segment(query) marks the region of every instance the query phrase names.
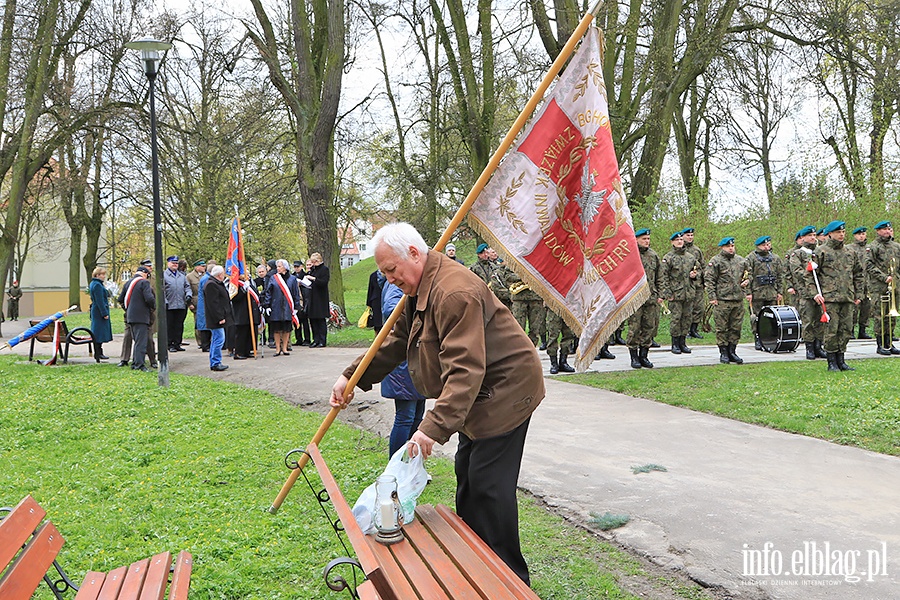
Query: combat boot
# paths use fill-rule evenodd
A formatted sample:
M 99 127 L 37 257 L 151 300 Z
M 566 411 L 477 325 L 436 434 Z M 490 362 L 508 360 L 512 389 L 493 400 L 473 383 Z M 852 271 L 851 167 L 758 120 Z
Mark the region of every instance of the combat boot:
M 679 338 L 679 342 L 680 348 L 682 353 L 687 354 L 688 354 L 692 353 L 691 349 L 686 345 L 686 336 L 680 336 Z
M 841 371 L 854 371 L 855 369 L 849 366 L 845 361 L 845 352 L 840 352 L 836 353 L 837 361 L 838 366 Z
M 659 343 L 654 340 L 656 339 L 652 340 L 651 341 L 650 348 L 659 348 L 661 347 Z
M 814 342 L 805 342 L 806 354 L 806 360 L 814 360 L 818 357 L 816 355 Z
M 634 369 L 638 369 L 642 368 L 642 364 L 640 360 L 639 353 L 639 348 L 629 348 L 629 352 L 631 360 L 630 365 Z
M 841 370 L 838 364 L 837 357 L 837 353 L 826 353 L 826 356 L 828 363 L 827 371 L 839 371 Z
M 649 361 L 648 357 L 649 347 L 641 347 L 638 354 L 641 365 L 645 368 L 653 368 L 653 363 Z
M 558 360 L 556 354 L 550 354 L 550 374 L 554 375 L 559 373 Z
M 622 329 L 620 328 L 615 331 L 614 339 L 609 343 L 612 345 L 626 345 L 625 340 L 621 337 L 621 333 Z
M 823 342 L 821 339 L 817 339 L 814 344 L 815 352 L 817 358 L 827 358 L 827 354 L 823 346 Z
M 876 353 L 880 355 L 889 356 L 891 355 L 891 351 L 883 346 L 880 340 L 879 340 L 875 343 L 877 343 L 877 348 Z
M 736 364 L 743 364 L 744 361 L 736 354 L 736 344 L 730 344 L 728 347 L 728 352 L 730 361 Z
M 861 323 L 858 327 L 858 339 L 872 339 L 872 336 L 868 335 L 866 331 L 866 325 Z
M 892 345 L 891 346 L 888 352 L 892 355 L 900 355 L 900 349 L 897 348 Z
M 608 350 L 608 344 L 604 344 L 601 349 L 599 353 L 596 355 L 595 360 L 604 359 L 611 360 L 617 358 Z
M 692 323 L 689 332 L 688 336 L 694 339 L 702 339 L 705 337 L 698 331 L 698 323 Z
M 761 342 L 759 337 L 758 334 L 754 334 L 754 349 L 757 351 L 761 351 L 763 350 Z
M 720 353 L 720 363 L 725 364 L 729 364 L 730 360 L 729 352 L 728 351 L 728 347 L 724 345 L 720 345 L 718 346 Z
M 567 354 L 561 352 L 559 358 L 559 362 L 558 367 L 560 372 L 567 373 L 574 373 L 575 369 L 567 363 Z
M 682 354 L 681 347 L 679 343 L 679 337 L 673 335 L 672 339 L 671 352 L 674 354 L 678 355 Z

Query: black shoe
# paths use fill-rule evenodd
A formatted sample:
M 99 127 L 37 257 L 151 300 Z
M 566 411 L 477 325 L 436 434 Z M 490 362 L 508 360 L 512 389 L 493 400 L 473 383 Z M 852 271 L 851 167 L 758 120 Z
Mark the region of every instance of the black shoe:
M 142 365 L 139 367 L 131 366 L 132 370 L 135 370 L 145 372 L 150 372 L 151 370 L 146 365 Z
M 866 326 L 864 325 L 859 325 L 858 330 L 858 339 L 872 339 L 872 336 L 868 335 L 866 331 Z
M 730 344 L 728 347 L 728 353 L 730 361 L 736 364 L 743 364 L 744 361 L 736 354 L 736 344 Z
M 758 336 L 756 335 L 755 334 L 754 349 L 757 351 L 762 351 L 763 349 L 761 342 Z
M 621 335 L 618 330 L 613 339 L 614 343 L 617 345 L 621 345 L 625 346 L 626 344 L 625 340 L 621 337 Z
M 639 348 L 629 348 L 629 353 L 631 358 L 631 362 L 630 364 L 631 368 L 635 369 L 639 369 L 643 367 L 639 357 Z
M 566 373 L 574 373 L 575 369 L 567 363 L 567 355 L 561 354 L 559 358 L 559 371 Z
M 686 345 L 686 336 L 680 336 L 679 338 L 679 342 L 680 348 L 682 353 L 687 354 L 688 354 L 692 353 L 691 349 Z
M 249 358 L 248 356 L 236 355 L 232 358 L 234 358 L 234 360 L 245 360 Z
M 551 354 L 550 359 L 550 374 L 554 375 L 559 373 L 558 361 L 557 356 Z
M 814 342 L 805 342 L 806 356 L 806 360 L 813 360 L 817 359 Z
M 661 347 L 659 343 L 658 344 L 655 340 L 651 340 L 650 348 L 659 348 Z
M 838 364 L 837 357 L 836 353 L 826 353 L 826 356 L 828 364 L 827 370 L 830 372 L 837 372 L 841 370 Z
M 690 337 L 694 339 L 703 339 L 703 336 L 699 333 L 698 328 L 698 323 L 693 323 L 690 327 L 689 334 L 685 337 Z
M 95 357 L 99 360 L 109 360 L 110 357 L 107 356 L 101 353 Z
M 880 355 L 886 356 L 890 356 L 892 352 L 888 349 L 882 346 L 880 342 L 878 342 L 876 353 Z
M 209 352 L 209 348 L 207 347 L 205 348 L 201 348 L 201 351 L 205 353 L 207 353 Z
M 220 363 L 209 368 L 213 371 L 219 372 L 227 370 L 229 367 L 226 365 Z
M 645 368 L 653 368 L 653 364 L 649 361 L 648 357 L 649 347 L 640 347 L 638 355 L 641 365 Z
M 271 349 L 275 349 L 276 347 L 275 343 L 273 342 L 266 345 Z
M 605 359 L 610 360 L 615 359 L 615 355 L 612 354 L 608 349 L 608 345 L 604 344 L 601 350 L 595 358 L 595 360 L 600 359 Z
M 547 346 L 545 342 L 542 342 L 539 347 L 539 351 L 546 351 Z
M 890 349 L 889 350 L 891 355 L 900 355 L 900 349 L 897 348 L 892 345 Z
M 678 355 L 682 354 L 681 347 L 679 343 L 678 342 L 678 337 L 673 337 L 672 339 L 671 350 L 672 353 Z
M 120 367 L 125 367 L 129 366 L 129 361 L 121 361 L 115 366 Z
M 720 353 L 719 360 L 721 364 L 730 364 L 730 358 L 728 350 L 728 346 L 720 345 L 718 346 Z
M 815 340 L 814 346 L 817 359 L 818 358 L 827 358 L 827 354 L 824 349 L 822 340 Z
M 299 346 L 310 346 L 310 342 L 305 340 L 299 343 Z
M 156 362 L 151 362 L 149 366 L 152 369 L 157 369 L 158 367 L 158 363 Z
M 844 358 L 845 354 L 844 352 L 836 353 L 836 361 L 838 366 L 841 371 L 854 371 L 855 369 L 851 367 L 846 363 Z

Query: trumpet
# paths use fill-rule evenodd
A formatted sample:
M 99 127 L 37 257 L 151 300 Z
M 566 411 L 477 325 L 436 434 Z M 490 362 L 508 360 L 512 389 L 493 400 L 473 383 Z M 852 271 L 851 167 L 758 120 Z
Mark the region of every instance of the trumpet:
M 662 307 L 662 311 L 665 316 L 671 315 L 671 311 L 669 307 L 668 302 L 667 300 L 663 300 Z

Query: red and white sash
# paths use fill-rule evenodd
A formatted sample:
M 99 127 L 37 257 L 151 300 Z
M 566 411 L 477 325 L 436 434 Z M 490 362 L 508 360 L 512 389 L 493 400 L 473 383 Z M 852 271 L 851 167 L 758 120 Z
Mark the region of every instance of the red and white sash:
M 131 296 L 136 287 L 136 283 L 145 279 L 137 276 L 130 282 L 124 298 L 124 308 L 128 309 L 127 308 L 130 302 Z
M 288 287 L 286 283 L 279 273 L 277 273 L 273 276 L 285 297 L 287 303 L 291 309 L 291 319 L 295 328 L 299 327 L 299 320 L 296 314 L 293 300 Z

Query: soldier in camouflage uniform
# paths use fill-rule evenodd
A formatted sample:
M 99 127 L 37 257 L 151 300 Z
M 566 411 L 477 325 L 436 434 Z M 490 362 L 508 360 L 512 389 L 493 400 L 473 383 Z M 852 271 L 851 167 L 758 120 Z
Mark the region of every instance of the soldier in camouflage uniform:
M 680 231 L 673 234 L 670 238 L 673 248 L 662 260 L 661 292 L 663 297 L 668 300 L 671 314 L 670 333 L 672 337 L 671 353 L 675 354 L 692 353 L 686 345 L 686 338 L 693 318 L 692 309 L 701 269 L 701 265 L 692 254 L 685 251 L 683 235 Z
M 492 250 L 485 242 L 478 246 L 476 251 L 478 259 L 477 263 L 469 269 L 480 277 L 503 304 L 511 309 L 512 305 L 508 288 L 505 282 L 506 276 L 507 268 L 501 264 L 495 262 L 492 257 Z
M 824 228 L 828 241 L 815 250 L 814 257 L 821 293 L 815 296 L 815 301 L 824 305 L 830 317 L 829 321 L 825 326 L 824 348 L 827 355 L 829 371 L 855 370 L 846 363 L 844 357 L 847 344 L 853 333 L 853 304 L 860 304 L 863 287 L 863 268 L 854 251 L 845 246 L 845 223 L 841 221 L 833 221 Z M 811 272 L 808 277 L 812 280 Z
M 893 231 L 891 221 L 881 221 L 874 227 L 878 237 L 869 245 L 866 253 L 865 268 L 867 274 L 868 290 L 872 306 L 879 308 L 875 319 L 874 334 L 877 345 L 877 353 L 883 355 L 900 354 L 900 350 L 894 347 L 892 338 L 896 319 L 888 315 L 891 305 L 889 296 L 892 282 L 894 283 L 894 291 L 897 292 L 896 279 L 900 270 L 900 245 L 893 240 Z M 882 307 L 882 296 L 888 296 L 888 302 Z M 894 306 L 900 306 L 897 295 L 894 297 Z M 886 317 L 881 318 L 882 312 Z
M 869 298 L 867 287 L 867 277 L 864 276 L 863 281 L 864 281 L 863 298 L 860 304 L 854 307 L 854 321 L 858 326 L 858 333 L 856 337 L 859 339 L 873 339 L 866 332 L 867 325 L 871 315 L 872 305 Z M 858 227 L 853 230 L 854 243 L 849 246 L 857 255 L 865 271 L 866 265 L 867 233 L 867 227 Z
M 544 304 L 542 298 L 527 285 L 522 280 L 517 274 L 506 268 L 506 276 L 505 283 L 508 287 L 512 302 L 512 310 L 513 316 L 534 344 L 538 345 L 543 334 L 544 320 Z
M 749 285 L 747 291 L 751 323 L 751 328 L 754 334 L 755 350 L 762 350 L 761 344 L 758 333 L 758 313 L 764 306 L 779 305 L 783 302 L 782 288 L 785 272 L 784 263 L 780 257 L 772 252 L 771 236 L 761 236 L 755 242 L 756 250 L 746 257 L 747 266 L 749 273 Z
M 687 336 L 696 339 L 703 339 L 703 335 L 699 331 L 698 327 L 703 319 L 706 305 L 703 298 L 704 292 L 704 275 L 701 269 L 701 272 L 696 283 L 695 295 L 693 299 L 692 314 L 690 329 Z M 698 263 L 701 267 L 705 264 L 702 251 L 694 244 L 694 228 L 688 227 L 682 230 L 685 242 L 684 246 L 686 251 L 694 255 Z
M 659 321 L 660 306 L 663 300 L 660 293 L 659 287 L 662 263 L 657 253 L 650 248 L 650 229 L 643 228 L 635 232 L 638 248 L 650 291 L 650 296 L 645 302 L 630 318 L 628 322 L 628 333 L 626 342 L 630 352 L 632 368 L 653 368 L 653 364 L 648 360 L 648 354 L 651 343 L 657 332 Z
M 817 293 L 814 280 L 807 270 L 807 265 L 816 247 L 816 229 L 812 226 L 808 226 L 797 232 L 796 240 L 800 245 L 788 255 L 788 267 L 790 282 L 788 292 L 793 289 L 795 293 L 795 305 L 800 316 L 802 336 L 806 349 L 806 359 L 813 360 L 827 357 L 822 344 L 825 326 L 821 322 L 822 311 L 821 306 L 813 300 Z
M 547 352 L 550 358 L 550 374 L 556 374 L 560 372 L 569 373 L 576 372 L 567 362 L 567 356 L 572 350 L 575 340 L 575 336 L 571 329 L 559 315 L 548 306 L 546 312 L 546 327 L 548 339 Z M 561 341 L 558 340 L 561 335 Z
M 720 354 L 720 362 L 724 364 L 734 363 L 743 365 L 743 361 L 736 353 L 736 346 L 740 338 L 744 314 L 743 300 L 745 293 L 742 283 L 746 286 L 745 276 L 748 269 L 746 260 L 735 253 L 735 238 L 726 236 L 719 243 L 720 252 L 709 261 L 704 272 L 706 292 L 712 306 L 716 329 L 716 339 Z

